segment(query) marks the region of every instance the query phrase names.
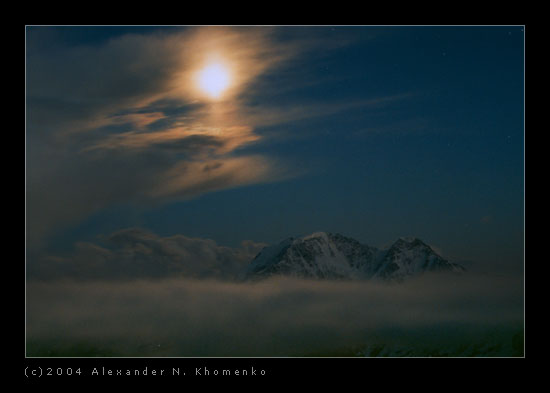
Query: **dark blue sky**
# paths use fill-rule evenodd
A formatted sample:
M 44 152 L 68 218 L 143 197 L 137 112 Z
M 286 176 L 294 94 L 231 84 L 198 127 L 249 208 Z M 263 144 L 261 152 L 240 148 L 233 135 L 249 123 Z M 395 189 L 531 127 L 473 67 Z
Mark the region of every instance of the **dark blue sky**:
M 289 236 L 303 235 L 316 231 L 338 232 L 374 246 L 384 246 L 400 236 L 418 236 L 451 260 L 468 261 L 471 268 L 523 270 L 524 137 L 524 28 L 515 27 L 325 27 L 229 28 L 228 41 L 209 38 L 208 28 L 100 27 L 28 27 L 27 32 L 27 228 L 30 233 L 29 247 L 37 253 L 52 253 L 127 227 L 143 227 L 162 236 L 177 235 L 214 239 L 218 244 L 234 247 L 244 240 L 273 243 Z M 225 106 L 237 105 L 230 124 L 220 119 L 223 136 L 195 131 L 211 120 L 200 116 L 220 104 L 205 103 L 188 92 L 179 96 L 168 92 L 181 67 L 192 69 L 195 54 L 201 51 L 201 42 L 227 43 L 237 62 L 242 62 L 243 84 Z M 137 149 L 125 137 L 149 137 L 178 124 L 202 140 L 181 139 L 178 147 L 152 142 Z M 215 163 L 228 170 L 204 183 L 197 165 Z M 136 131 L 138 120 L 115 117 L 122 113 L 146 113 L 159 118 Z M 233 136 L 230 126 L 249 127 Z M 165 181 L 178 180 L 164 191 Z M 205 38 L 195 31 L 208 31 Z

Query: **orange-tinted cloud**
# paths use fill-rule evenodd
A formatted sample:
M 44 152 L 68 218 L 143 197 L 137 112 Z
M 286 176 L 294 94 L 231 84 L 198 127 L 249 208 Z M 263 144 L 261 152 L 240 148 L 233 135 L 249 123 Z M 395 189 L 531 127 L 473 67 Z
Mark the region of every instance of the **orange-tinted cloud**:
M 282 167 L 278 167 L 275 163 L 263 156 L 250 156 L 236 157 L 198 161 L 181 161 L 162 174 L 154 188 L 149 191 L 149 195 L 153 198 L 180 198 L 187 199 L 204 193 L 251 184 L 280 180 L 289 177 L 289 172 Z

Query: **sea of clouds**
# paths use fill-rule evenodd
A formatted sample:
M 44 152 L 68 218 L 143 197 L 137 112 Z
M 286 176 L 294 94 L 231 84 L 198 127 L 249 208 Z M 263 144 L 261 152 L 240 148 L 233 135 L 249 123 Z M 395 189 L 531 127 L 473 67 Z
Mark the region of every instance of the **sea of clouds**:
M 93 280 L 59 279 L 42 281 L 30 280 L 27 285 L 27 353 L 31 356 L 269 356 L 348 356 L 376 354 L 382 346 L 407 349 L 406 355 L 423 355 L 428 347 L 437 350 L 436 354 L 461 355 L 468 348 L 484 346 L 488 356 L 518 356 L 523 346 L 523 281 L 517 278 L 480 275 L 450 275 L 433 273 L 398 284 L 358 281 L 322 281 L 295 279 L 279 277 L 252 283 L 206 279 L 181 279 Z M 475 351 L 469 355 L 485 355 Z

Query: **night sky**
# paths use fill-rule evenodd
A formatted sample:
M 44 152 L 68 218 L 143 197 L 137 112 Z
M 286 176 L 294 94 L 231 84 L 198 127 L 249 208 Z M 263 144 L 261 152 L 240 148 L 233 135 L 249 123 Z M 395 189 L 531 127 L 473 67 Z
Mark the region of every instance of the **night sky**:
M 465 264 L 470 270 L 523 273 L 524 222 L 524 27 L 325 27 L 26 27 L 26 132 L 27 266 L 30 272 L 55 271 L 57 258 L 68 258 L 82 248 L 105 247 L 105 238 L 134 227 L 160 238 L 181 235 L 191 238 L 210 239 L 222 247 L 239 248 L 245 240 L 253 244 L 273 244 L 285 238 L 320 231 L 337 232 L 373 246 L 385 247 L 401 236 L 417 236 L 449 260 Z M 197 72 L 212 59 L 226 65 L 231 83 L 219 98 L 208 97 L 195 86 Z

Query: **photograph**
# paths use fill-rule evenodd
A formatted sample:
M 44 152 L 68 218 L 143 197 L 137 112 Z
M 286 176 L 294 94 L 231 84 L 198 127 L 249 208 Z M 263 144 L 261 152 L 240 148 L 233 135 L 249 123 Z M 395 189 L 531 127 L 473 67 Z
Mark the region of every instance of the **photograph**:
M 110 358 L 141 359 L 166 358 L 195 359 L 186 375 L 255 375 L 267 372 L 259 362 L 265 358 L 447 358 L 525 358 L 525 25 L 25 25 L 25 358 L 33 362 L 50 359 L 95 358 L 105 362 L 82 371 L 91 374 L 180 374 L 173 366 L 108 367 Z M 253 359 L 244 366 L 204 369 L 201 359 Z M 63 368 L 60 375 L 80 370 L 72 366 Z

